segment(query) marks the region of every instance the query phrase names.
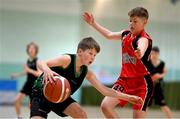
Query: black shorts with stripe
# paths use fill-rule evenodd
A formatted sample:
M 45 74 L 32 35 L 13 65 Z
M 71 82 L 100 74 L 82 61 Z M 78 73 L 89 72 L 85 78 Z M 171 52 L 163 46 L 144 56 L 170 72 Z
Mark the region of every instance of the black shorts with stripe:
M 159 83 L 155 83 L 154 88 L 154 92 L 152 97 L 150 101 L 148 106 L 151 106 L 153 103 L 153 101 L 155 105 L 163 106 L 167 105 L 166 104 L 164 96 L 164 92 L 162 86 L 162 82 L 157 82 Z
M 31 97 L 32 89 L 34 82 L 32 82 L 26 81 L 23 86 L 21 90 L 19 91 L 22 93 L 30 97 Z
M 50 102 L 46 99 L 42 93 L 42 91 L 34 89 L 33 88 L 31 101 L 31 105 L 30 109 L 31 109 L 30 113 L 30 117 L 37 116 L 44 117 L 42 118 L 47 118 L 49 112 L 52 111 L 58 115 L 62 117 L 68 116 L 63 113 L 66 108 L 71 104 L 75 102 L 77 102 L 72 98 L 70 97 L 65 100 L 64 102 L 60 103 L 54 103 Z

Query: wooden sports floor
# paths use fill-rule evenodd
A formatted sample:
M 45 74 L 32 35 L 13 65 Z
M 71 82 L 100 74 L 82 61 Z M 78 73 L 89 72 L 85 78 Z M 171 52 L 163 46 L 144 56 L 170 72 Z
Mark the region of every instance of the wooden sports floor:
M 7 119 L 7 118 L 11 119 L 15 118 L 15 111 L 13 106 L 1 106 L 0 104 L 0 119 Z M 83 108 L 87 113 L 89 118 L 104 118 L 101 112 L 99 107 L 95 107 L 85 106 Z M 149 111 L 147 117 L 148 118 L 153 118 L 153 119 L 157 118 L 157 119 L 161 118 L 165 118 L 165 117 L 162 111 L 158 109 L 149 109 Z M 125 118 L 132 118 L 132 110 L 129 108 L 117 108 L 118 114 L 119 112 L 120 117 Z M 27 106 L 23 106 L 22 109 L 22 115 L 24 119 L 25 119 L 29 118 L 29 110 Z M 60 117 L 55 114 L 56 113 L 50 112 L 48 118 L 49 119 L 57 119 L 62 118 Z M 173 117 L 177 119 L 179 118 L 180 119 L 180 111 L 174 111 L 173 109 Z M 71 117 L 66 117 L 69 118 Z

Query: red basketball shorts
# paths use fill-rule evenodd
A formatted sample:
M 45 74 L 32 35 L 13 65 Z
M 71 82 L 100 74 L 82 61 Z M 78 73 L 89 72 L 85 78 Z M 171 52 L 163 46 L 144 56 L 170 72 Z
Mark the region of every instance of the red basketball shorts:
M 145 111 L 148 105 L 150 99 L 153 93 L 153 82 L 150 76 L 151 75 L 145 75 L 145 76 L 133 78 L 124 78 L 120 77 L 113 86 L 113 90 L 114 89 L 121 92 L 132 95 L 135 95 L 141 97 L 143 101 L 143 103 L 144 104 L 140 105 L 133 104 L 133 109 L 136 110 L 141 110 Z M 120 100 L 119 105 L 122 107 L 126 105 L 128 101 Z

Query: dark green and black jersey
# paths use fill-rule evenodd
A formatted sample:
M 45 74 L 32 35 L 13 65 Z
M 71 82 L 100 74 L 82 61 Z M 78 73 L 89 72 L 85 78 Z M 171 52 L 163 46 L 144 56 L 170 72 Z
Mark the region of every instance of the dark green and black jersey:
M 153 75 L 157 73 L 161 73 L 159 74 L 163 73 L 164 68 L 165 66 L 165 64 L 161 59 L 159 65 L 155 66 L 153 66 L 152 61 L 151 63 L 151 59 L 148 63 L 148 70 L 149 70 L 151 75 Z M 161 79 L 157 79 L 160 81 L 164 80 L 163 79 L 162 77 Z
M 27 62 L 27 65 L 29 68 L 37 71 L 36 62 L 37 64 L 37 58 L 33 59 L 31 62 L 28 58 Z M 37 77 L 32 74 L 28 73 L 27 74 L 27 80 L 28 82 L 33 84 Z
M 74 54 L 67 54 L 70 55 L 71 59 L 71 61 L 69 65 L 68 64 L 67 68 L 63 68 L 58 66 L 54 67 L 50 67 L 50 69 L 54 71 L 60 75 L 64 77 L 69 81 L 71 88 L 71 94 L 73 94 L 81 85 L 86 75 L 88 70 L 87 66 L 83 65 L 84 66 L 81 66 L 80 72 L 76 72 L 76 55 Z M 38 79 L 37 77 L 36 83 L 35 81 L 34 88 L 35 86 L 37 90 L 38 87 L 38 89 L 42 89 L 42 87 L 43 87 L 41 82 L 42 80 L 42 74 Z

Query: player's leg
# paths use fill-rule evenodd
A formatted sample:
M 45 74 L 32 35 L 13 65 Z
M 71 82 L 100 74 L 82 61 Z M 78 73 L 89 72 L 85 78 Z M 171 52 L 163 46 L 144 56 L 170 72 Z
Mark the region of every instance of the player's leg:
M 162 111 L 163 111 L 167 118 L 171 119 L 172 117 L 172 113 L 169 108 L 168 106 L 164 105 L 165 106 L 161 106 Z
M 40 116 L 34 116 L 29 119 L 46 119 Z
M 18 93 L 15 99 L 15 108 L 17 116 L 17 117 L 21 117 L 20 110 L 21 102 L 23 98 L 24 100 L 25 94 L 21 92 L 19 93 Z
M 116 111 L 115 112 L 115 108 L 119 103 L 120 102 L 119 99 L 114 98 L 110 97 L 105 97 L 102 102 L 101 105 L 101 109 L 103 113 L 106 118 L 119 118 L 119 117 Z
M 133 108 L 133 118 L 144 118 L 146 117 L 148 105 L 153 93 L 153 83 L 150 77 L 150 75 L 146 75 L 144 78 L 144 85 L 142 82 L 142 85 L 137 87 L 137 89 L 135 89 L 132 93 L 142 98 L 143 102 L 143 104 L 141 105 L 135 105 L 134 103 Z
M 166 104 L 163 92 L 163 90 L 160 83 L 159 84 L 155 86 L 155 92 L 154 90 L 155 100 L 155 104 L 160 106 L 162 111 L 163 111 L 167 118 L 172 118 L 172 113 L 169 108 Z
M 121 101 L 118 99 L 109 97 L 105 97 L 102 102 L 101 105 L 101 109 L 103 113 L 106 118 L 117 118 L 119 117 L 116 111 L 115 112 L 115 108 L 119 103 L 122 107 L 123 106 L 128 102 L 126 101 Z M 127 88 L 126 86 L 126 82 L 119 78 L 115 84 L 113 85 L 113 89 L 118 91 L 121 92 L 125 93 L 125 88 Z
M 87 118 L 87 117 L 86 113 L 78 103 L 71 97 L 70 97 L 68 98 L 64 101 L 65 102 L 55 104 L 53 105 L 52 110 L 53 112 L 62 117 L 71 116 L 73 118 Z
M 148 108 L 146 109 L 146 113 L 145 117 L 147 115 L 149 108 L 150 107 L 151 107 L 154 101 L 154 96 L 153 96 L 152 96 L 148 104 Z M 154 95 L 154 93 L 152 94 Z
M 43 119 L 47 118 L 49 112 L 51 111 L 52 107 L 52 103 L 46 100 L 44 96 L 42 95 L 40 90 L 35 90 L 35 88 L 32 92 L 31 98 L 31 102 L 29 103 L 31 103 L 30 110 L 30 118 L 33 119 Z
M 133 110 L 133 117 L 134 119 L 141 118 L 145 118 L 146 116 L 146 111 L 138 110 Z
M 20 112 L 20 108 L 22 99 L 24 99 L 26 95 L 29 95 L 30 90 L 31 92 L 31 87 L 29 87 L 29 83 L 27 82 L 25 82 L 24 85 L 21 90 L 18 94 L 15 99 L 15 107 L 17 115 L 17 117 L 21 117 Z
M 63 111 L 64 114 L 72 117 L 73 118 L 87 118 L 87 114 L 86 113 L 78 103 L 75 102 L 71 104 Z

